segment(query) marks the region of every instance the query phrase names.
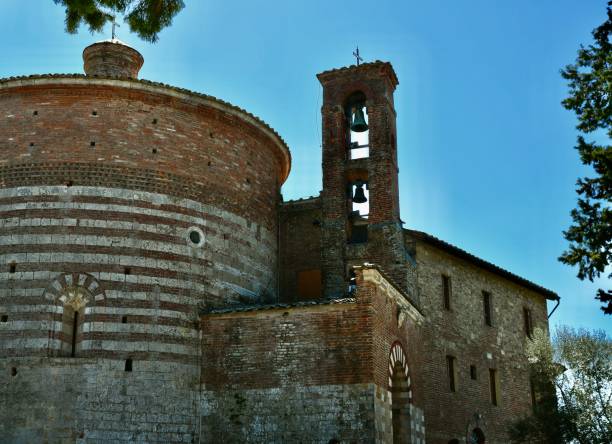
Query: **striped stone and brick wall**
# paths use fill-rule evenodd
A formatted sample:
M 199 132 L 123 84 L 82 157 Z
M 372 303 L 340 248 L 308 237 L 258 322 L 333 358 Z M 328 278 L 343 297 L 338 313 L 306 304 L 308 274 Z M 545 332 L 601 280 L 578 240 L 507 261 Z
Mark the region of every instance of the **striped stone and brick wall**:
M 289 154 L 283 142 L 268 126 L 246 112 L 210 97 L 142 81 L 62 76 L 0 80 L 0 360 L 2 367 L 0 386 L 10 401 L 0 408 L 0 421 L 10 442 L 52 442 L 82 440 L 89 442 L 193 442 L 197 429 L 195 402 L 198 392 L 200 361 L 198 310 L 203 307 L 270 301 L 277 297 L 277 212 L 280 186 L 289 172 Z

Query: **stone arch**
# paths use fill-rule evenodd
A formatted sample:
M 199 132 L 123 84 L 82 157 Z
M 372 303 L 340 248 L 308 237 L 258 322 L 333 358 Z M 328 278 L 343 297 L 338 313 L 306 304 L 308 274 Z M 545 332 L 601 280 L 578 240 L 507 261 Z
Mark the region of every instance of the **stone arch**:
M 97 279 L 93 275 L 86 273 L 63 273 L 56 277 L 44 291 L 44 297 L 48 300 L 57 303 L 65 304 L 67 301 L 73 303 L 81 304 L 76 301 L 69 301 L 69 299 L 77 296 L 75 290 L 78 289 L 83 289 L 87 292 L 80 292 L 80 296 L 88 299 L 81 301 L 82 305 L 98 305 L 103 302 L 106 298 L 104 290 Z
M 408 384 L 409 390 L 409 395 L 410 403 L 412 403 L 412 398 L 411 381 L 409 373 L 409 369 L 405 352 L 400 342 L 397 341 L 392 345 L 389 357 L 389 365 L 388 382 L 389 390 L 391 391 L 393 384 L 393 376 L 395 372 L 396 364 L 400 366 L 404 374 Z
M 411 422 L 412 404 L 412 393 L 408 366 L 405 352 L 402 346 L 399 342 L 395 342 L 391 348 L 389 362 L 389 389 L 391 401 L 391 411 L 393 442 L 395 444 L 402 444 L 412 442 L 412 426 Z
M 104 301 L 106 297 L 105 292 L 95 277 L 86 273 L 65 273 L 56 277 L 45 290 L 44 295 L 45 299 L 53 302 L 58 308 L 57 314 L 61 314 L 61 327 L 57 332 L 54 324 L 52 337 L 59 340 L 58 345 L 54 347 L 61 356 L 70 357 L 76 357 L 81 348 L 82 336 L 85 330 L 85 323 L 86 307 L 94 306 Z

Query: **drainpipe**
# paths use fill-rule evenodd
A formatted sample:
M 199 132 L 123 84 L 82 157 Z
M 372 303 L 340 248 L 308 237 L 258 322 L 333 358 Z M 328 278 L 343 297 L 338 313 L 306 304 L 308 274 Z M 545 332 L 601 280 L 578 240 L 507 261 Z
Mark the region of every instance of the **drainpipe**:
M 561 298 L 557 297 L 556 302 L 557 302 L 555 306 L 549 314 L 548 313 L 547 319 L 551 319 L 550 318 L 555 311 L 558 307 L 560 304 L 560 299 Z

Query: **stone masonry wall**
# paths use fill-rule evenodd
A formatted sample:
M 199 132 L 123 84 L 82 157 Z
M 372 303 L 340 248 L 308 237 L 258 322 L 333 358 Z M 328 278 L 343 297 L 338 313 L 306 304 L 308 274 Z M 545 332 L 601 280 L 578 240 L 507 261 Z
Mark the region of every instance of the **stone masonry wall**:
M 375 442 L 373 408 L 375 386 L 371 384 L 329 385 L 305 385 L 297 382 L 287 387 L 203 392 L 202 411 L 202 426 L 201 430 L 202 442 L 222 442 L 230 444 L 249 443 L 314 443 L 327 444 L 334 438 L 343 443 Z
M 199 370 L 197 366 L 169 363 L 135 362 L 131 372 L 125 372 L 122 361 L 84 358 L 20 358 L 2 362 L 0 369 L 0 390 L 2 394 L 0 405 L 0 432 L 3 442 L 15 444 L 46 443 L 52 444 L 65 443 L 111 444 L 120 442 L 157 443 L 196 443 L 198 398 L 197 389 Z M 14 367 L 16 375 L 11 374 Z
M 534 327 L 547 330 L 546 301 L 544 297 L 420 241 L 417 246 L 418 275 L 422 308 L 425 315 L 423 327 L 423 347 L 426 351 L 421 364 L 425 412 L 427 424 L 427 442 L 431 444 L 444 444 L 454 438 L 464 441 L 467 429 L 478 427 L 484 431 L 488 444 L 504 444 L 508 442 L 506 431 L 510 422 L 532 412 L 528 364 L 524 353 L 527 337 L 524 331 L 523 307 L 531 308 Z M 497 369 L 499 380 L 498 406 L 491 404 L 489 377 L 489 368 Z M 451 392 L 446 360 L 447 354 L 456 358 L 457 392 Z M 482 290 L 490 292 L 492 304 L 492 326 L 487 326 L 484 321 Z M 442 273 L 451 278 L 451 310 L 445 310 L 443 304 Z M 477 380 L 471 380 L 470 365 L 476 366 Z M 480 414 L 482 419 L 476 419 L 475 414 Z

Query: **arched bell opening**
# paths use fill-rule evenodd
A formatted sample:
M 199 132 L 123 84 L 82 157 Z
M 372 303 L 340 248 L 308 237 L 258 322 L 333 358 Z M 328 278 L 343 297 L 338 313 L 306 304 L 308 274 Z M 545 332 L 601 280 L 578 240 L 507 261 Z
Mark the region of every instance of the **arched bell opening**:
M 345 107 L 345 111 L 348 121 L 347 129 L 348 157 L 349 160 L 364 158 L 369 157 L 369 135 L 368 114 L 366 104 L 366 97 L 363 92 L 358 91 L 351 94 L 346 101 Z
M 368 172 L 364 169 L 352 169 L 347 172 L 346 182 L 347 184 L 347 196 L 348 224 L 347 231 L 349 243 L 362 243 L 367 242 L 368 236 L 368 219 L 370 211 L 369 186 L 368 183 Z

